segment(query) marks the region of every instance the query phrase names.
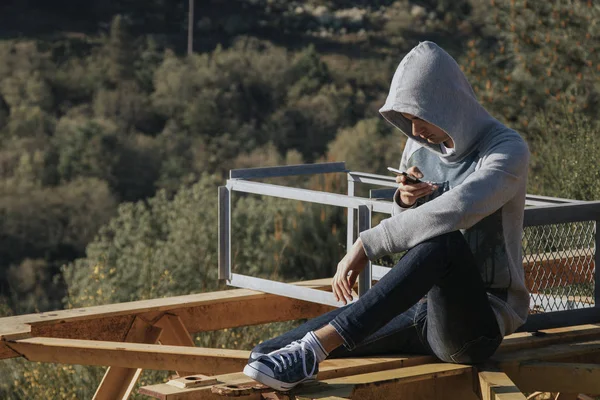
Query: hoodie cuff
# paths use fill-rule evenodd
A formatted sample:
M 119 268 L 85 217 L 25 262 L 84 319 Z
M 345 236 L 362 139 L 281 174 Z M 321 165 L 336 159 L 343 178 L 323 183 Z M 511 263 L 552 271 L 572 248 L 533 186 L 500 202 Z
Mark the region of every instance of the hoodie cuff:
M 409 207 L 405 207 L 401 205 L 400 193 L 398 189 L 397 189 L 393 197 L 392 212 L 391 216 L 397 215 L 405 211 L 416 207 L 416 203 Z
M 390 254 L 389 247 L 390 249 L 387 233 L 381 223 L 375 227 L 360 233 L 360 236 L 365 253 L 370 260 L 373 261 L 378 259 L 385 255 Z

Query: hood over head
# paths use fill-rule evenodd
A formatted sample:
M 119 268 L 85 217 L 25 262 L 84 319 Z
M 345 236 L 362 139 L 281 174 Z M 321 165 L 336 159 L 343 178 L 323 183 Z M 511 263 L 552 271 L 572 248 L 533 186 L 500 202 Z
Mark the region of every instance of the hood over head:
M 379 110 L 383 117 L 399 129 L 411 139 L 439 155 L 444 162 L 458 162 L 471 152 L 485 135 L 494 131 L 494 127 L 500 124 L 478 102 L 471 86 L 455 60 L 446 52 L 433 42 L 422 42 L 411 50 L 403 59 L 395 72 L 385 105 Z M 448 154 L 442 154 L 439 145 L 431 144 L 424 139 L 412 135 L 412 122 L 400 114 L 401 112 L 414 115 L 442 129 L 453 139 L 455 151 Z

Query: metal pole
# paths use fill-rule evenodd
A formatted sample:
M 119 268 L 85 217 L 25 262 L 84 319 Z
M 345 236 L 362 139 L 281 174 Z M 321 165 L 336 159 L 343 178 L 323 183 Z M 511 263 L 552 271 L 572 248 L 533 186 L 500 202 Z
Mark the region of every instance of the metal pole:
M 595 277 L 594 288 L 594 301 L 595 299 L 594 306 L 596 307 L 600 307 L 600 274 L 599 270 L 600 262 L 600 251 L 599 253 L 600 245 L 600 218 L 595 221 L 595 231 L 594 266 Z
M 372 262 L 368 261 L 364 269 L 360 274 L 358 280 L 358 296 L 360 297 L 366 293 L 371 287 L 372 278 L 371 263 Z M 358 233 L 362 232 L 371 228 L 371 217 L 372 211 L 370 206 L 364 205 L 360 205 L 358 208 Z
M 188 55 L 189 55 L 193 54 L 193 39 L 194 17 L 194 0 L 189 0 L 188 26 Z
M 218 231 L 218 279 L 231 279 L 232 274 L 231 261 L 231 204 L 230 189 L 224 185 L 218 188 L 218 218 L 219 222 Z
M 354 208 L 348 206 L 347 211 L 347 251 L 349 251 L 352 246 L 354 242 Z M 348 173 L 348 188 L 347 192 L 348 196 L 354 196 L 354 182 Z

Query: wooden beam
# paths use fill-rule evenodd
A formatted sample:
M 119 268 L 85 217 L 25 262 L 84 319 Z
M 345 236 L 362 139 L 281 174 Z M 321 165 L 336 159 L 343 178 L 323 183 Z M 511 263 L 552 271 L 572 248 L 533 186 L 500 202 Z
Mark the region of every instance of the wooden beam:
M 407 367 L 429 363 L 434 363 L 438 360 L 431 356 L 413 356 L 409 357 L 395 356 L 391 356 L 383 357 L 357 358 L 346 358 L 325 360 L 320 366 L 320 370 L 318 376 L 320 380 L 332 379 L 350 375 L 358 375 L 397 368 Z M 158 384 L 156 385 L 151 385 L 140 388 L 140 393 L 155 397 L 161 399 L 169 399 L 173 398 L 180 399 L 224 399 L 211 393 L 210 387 L 185 389 L 185 391 L 166 384 Z M 241 373 L 216 375 L 215 377 L 218 381 L 230 384 L 247 385 L 255 382 Z
M 30 314 L 22 317 L 21 322 L 37 326 L 69 322 L 77 320 L 84 320 L 145 313 L 150 312 L 171 312 L 178 309 L 225 303 L 264 297 L 281 298 L 278 296 L 270 295 L 257 291 L 242 289 L 227 290 L 155 299 L 105 305 L 84 308 L 56 311 L 45 313 Z M 299 286 L 321 289 L 326 289 L 330 287 L 331 278 L 294 283 Z M 15 317 L 0 318 L 0 325 L 4 321 Z
M 20 355 L 8 347 L 5 342 L 0 342 L 0 360 L 4 359 L 13 358 L 19 357 Z
M 294 396 L 299 400 L 319 399 L 331 396 L 348 397 L 354 399 L 412 398 L 418 394 L 420 398 L 428 398 L 435 399 L 448 398 L 449 393 L 441 388 L 447 386 L 442 382 L 447 378 L 459 375 L 467 375 L 472 378 L 472 366 L 441 363 L 437 363 L 387 370 L 383 371 L 337 378 L 321 381 L 316 385 L 309 385 L 293 391 Z M 469 399 L 476 399 L 471 380 L 465 380 L 466 388 L 471 397 L 465 397 L 465 393 L 452 393 L 452 398 Z M 413 383 L 426 383 L 433 390 L 426 390 L 425 395 L 414 391 Z
M 447 400 L 448 398 L 466 400 L 479 400 L 473 390 L 473 381 L 472 366 L 459 366 L 452 364 L 436 364 L 413 367 L 409 367 L 377 373 L 353 376 L 349 376 L 342 380 L 338 379 L 327 380 L 298 387 L 290 393 L 290 398 L 298 400 L 338 398 L 346 398 L 372 400 L 404 398 L 411 399 Z M 189 399 L 204 400 L 223 400 L 223 397 L 212 392 L 211 387 L 187 389 L 180 389 L 164 384 L 141 387 L 139 393 L 163 400 L 185 400 Z M 238 374 L 231 374 L 226 376 L 216 376 L 217 380 L 227 385 L 243 385 L 246 380 Z M 263 398 L 265 393 L 255 392 L 247 395 L 244 399 L 257 400 Z
M 600 339 L 600 325 L 589 324 L 585 325 L 549 329 L 534 333 L 524 332 L 516 333 L 505 337 L 496 354 L 500 354 L 510 352 L 514 352 L 524 349 L 532 349 L 557 344 L 564 344 L 577 341 L 587 341 Z
M 249 355 L 248 351 L 176 346 L 169 346 L 133 343 L 122 343 L 98 341 L 54 338 L 30 338 L 7 343 L 13 350 L 21 354 L 30 361 L 87 365 L 113 366 L 129 368 L 138 368 L 160 370 L 185 370 L 198 371 L 205 374 L 213 374 L 216 370 L 223 373 L 241 371 L 247 362 Z
M 390 380 L 401 382 L 410 382 L 422 380 L 427 380 L 436 377 L 440 377 L 458 375 L 472 372 L 472 367 L 466 365 L 443 363 L 436 363 L 432 364 L 426 364 L 400 368 L 379 371 L 362 374 L 339 377 L 325 380 L 329 385 L 349 384 L 356 385 L 377 382 L 382 382 Z
M 520 351 L 511 353 L 500 353 L 493 356 L 491 360 L 497 363 L 502 370 L 506 370 L 507 367 L 517 367 L 520 363 L 532 360 L 546 360 L 563 361 L 574 358 L 585 357 L 592 359 L 600 357 L 600 340 L 594 340 L 592 341 L 550 345 L 542 348 L 524 349 Z
M 482 371 L 478 373 L 482 399 L 483 400 L 526 400 L 525 396 L 521 391 L 503 371 Z
M 11 358 L 20 357 L 20 355 L 7 346 L 5 340 L 13 339 L 15 340 L 30 337 L 30 326 L 22 323 L 18 319 L 23 316 L 18 316 L 16 317 L 0 318 L 0 360 Z M 11 322 L 2 325 L 2 320 L 7 320 L 8 318 L 12 318 Z
M 375 382 L 368 385 L 358 385 L 353 392 L 353 399 L 375 400 L 388 399 L 408 399 L 431 400 L 447 400 L 451 399 L 470 400 L 479 400 L 474 390 L 474 378 L 473 374 L 459 374 L 461 375 L 448 376 L 419 381 L 404 383 L 399 385 L 394 382 L 386 382 L 382 384 Z
M 523 391 L 532 392 L 536 391 L 551 392 L 600 394 L 600 364 L 582 364 L 532 361 L 522 363 L 518 366 L 506 370 Z
M 0 318 L 0 359 L 18 356 L 7 347 L 2 340 L 13 340 L 26 337 L 54 337 L 110 341 L 123 341 L 134 318 L 138 316 L 150 321 L 160 318 L 165 312 L 179 316 L 190 333 L 215 330 L 273 322 L 315 317 L 329 311 L 333 307 L 263 293 L 244 289 L 231 290 L 108 305 Z M 297 282 L 295 285 L 320 289 L 329 288 L 330 278 L 311 281 Z M 268 308 L 269 314 L 263 311 Z
M 122 341 L 135 316 L 139 316 L 149 320 L 159 317 L 166 312 L 179 316 L 190 333 L 263 323 L 313 317 L 329 311 L 330 307 L 243 289 L 232 290 L 108 305 L 10 317 L 0 319 L 0 359 L 17 356 L 1 340 L 37 336 L 113 341 Z M 574 340 L 578 337 L 594 337 L 600 330 L 600 326 L 588 326 L 581 330 L 573 328 L 557 334 L 552 330 L 544 338 L 532 337 L 528 334 L 519 334 L 506 337 L 499 351 L 543 345 L 552 341 L 559 342 Z M 314 280 L 295 284 L 306 287 L 327 288 L 331 279 Z M 268 314 L 262 311 L 267 307 L 271 310 Z
M 115 400 L 119 399 L 126 400 L 130 395 L 143 369 L 116 367 L 112 366 L 108 368 L 93 398 L 95 400 Z M 139 343 L 155 343 L 158 339 L 162 329 L 151 325 L 140 318 L 136 318 L 133 323 L 125 339 L 126 342 Z

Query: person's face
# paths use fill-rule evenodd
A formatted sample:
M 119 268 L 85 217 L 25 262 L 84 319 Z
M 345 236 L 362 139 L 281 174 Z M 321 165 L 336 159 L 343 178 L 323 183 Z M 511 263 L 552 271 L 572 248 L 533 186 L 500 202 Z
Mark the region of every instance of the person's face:
M 448 134 L 438 127 L 419 118 L 411 114 L 405 113 L 400 114 L 412 122 L 412 135 L 424 139 L 433 144 L 438 144 L 445 143 L 446 147 L 453 148 L 454 144 L 452 140 Z

